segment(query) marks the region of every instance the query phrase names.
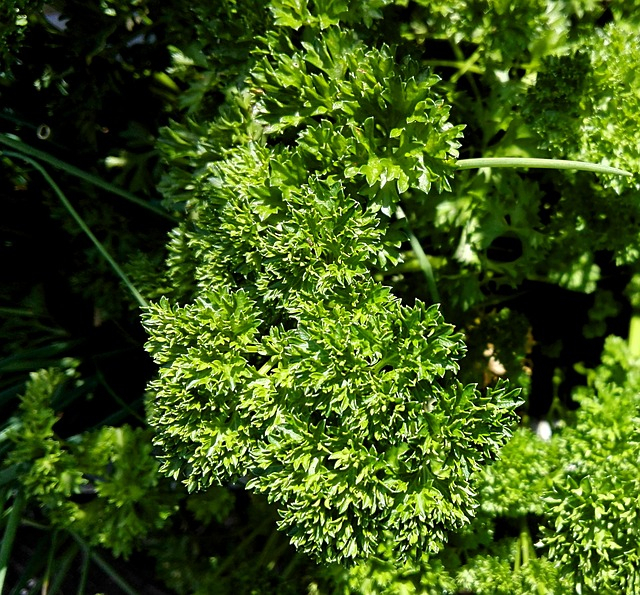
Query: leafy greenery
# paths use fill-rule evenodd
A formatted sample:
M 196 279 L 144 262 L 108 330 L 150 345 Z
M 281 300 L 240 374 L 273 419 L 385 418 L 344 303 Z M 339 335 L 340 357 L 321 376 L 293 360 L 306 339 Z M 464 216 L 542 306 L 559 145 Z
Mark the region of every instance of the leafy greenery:
M 130 553 L 135 540 L 143 538 L 149 529 L 162 527 L 175 506 L 159 486 L 160 478 L 157 472 L 157 463 L 151 455 L 151 443 L 145 431 L 132 429 L 128 426 L 108 427 L 63 441 L 58 438 L 53 429 L 57 420 L 50 404 L 51 396 L 68 377 L 64 372 L 56 370 L 44 370 L 33 374 L 20 406 L 22 414 L 6 435 L 15 445 L 6 462 L 18 466 L 18 479 L 24 488 L 26 496 L 35 500 L 54 524 L 71 529 L 92 543 L 108 545 L 117 555 Z M 72 494 L 94 493 L 98 498 L 84 506 L 72 501 Z
M 5 2 L 0 35 L 0 71 L 3 222 L 0 387 L 1 530 L 0 581 L 16 592 L 142 592 L 156 580 L 175 593 L 323 593 L 400 594 L 640 593 L 637 526 L 638 308 L 638 58 L 638 2 L 462 0 L 445 3 L 426 0 L 238 0 L 180 5 L 152 0 L 108 0 L 92 5 L 70 0 L 63 3 Z
M 560 442 L 566 474 L 562 482 L 557 482 L 546 498 L 549 522 L 541 540 L 549 550 L 549 558 L 572 572 L 574 584 L 587 592 L 637 592 L 639 576 L 637 554 L 638 508 L 637 503 L 638 479 L 634 469 L 639 447 L 637 421 L 639 413 L 637 359 L 631 357 L 624 341 L 611 337 L 607 342 L 600 367 L 591 373 L 589 387 L 583 387 L 575 394 L 580 406 L 575 425 L 564 433 Z

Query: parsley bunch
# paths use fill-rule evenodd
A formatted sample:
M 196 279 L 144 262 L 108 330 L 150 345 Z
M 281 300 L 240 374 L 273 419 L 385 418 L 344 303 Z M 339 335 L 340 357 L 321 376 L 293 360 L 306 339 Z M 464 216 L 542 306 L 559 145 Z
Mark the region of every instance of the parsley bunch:
M 282 527 L 297 547 L 329 562 L 368 558 L 388 533 L 394 536 L 396 555 L 404 557 L 417 550 L 437 552 L 449 531 L 468 523 L 477 504 L 472 476 L 508 440 L 517 400 L 504 384 L 481 393 L 474 385 L 463 386 L 454 379 L 464 347 L 461 336 L 445 323 L 436 305 L 405 305 L 372 275 L 399 263 L 403 226 L 394 216 L 402 195 L 414 187 L 425 199 L 432 186 L 439 191 L 448 189 L 461 129 L 448 123 L 448 108 L 434 87 L 438 80 L 408 57 L 398 62 L 391 47 L 368 47 L 350 31 L 329 26 L 314 40 L 293 44 L 285 30 L 265 38 L 249 76 L 253 106 L 246 112 L 259 128 L 259 136 L 236 134 L 238 145 L 202 167 L 189 208 L 194 224 L 181 230 L 191 252 L 197 285 L 192 298 L 179 305 L 164 297 L 144 314 L 150 337 L 148 348 L 161 368 L 148 415 L 162 450 L 163 470 L 193 489 L 240 481 L 279 505 Z M 247 130 L 248 117 L 237 110 L 236 130 Z M 229 129 L 228 119 L 217 125 Z

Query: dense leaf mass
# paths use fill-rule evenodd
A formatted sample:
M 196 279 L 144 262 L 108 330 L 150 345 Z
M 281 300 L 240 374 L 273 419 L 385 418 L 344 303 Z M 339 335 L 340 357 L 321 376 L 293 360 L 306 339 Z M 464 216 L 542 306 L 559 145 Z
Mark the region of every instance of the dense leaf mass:
M 549 549 L 549 559 L 571 572 L 574 584 L 587 593 L 613 592 L 636 593 L 640 590 L 640 562 L 637 545 L 640 535 L 640 509 L 637 496 L 640 489 L 637 466 L 640 455 L 640 434 L 638 420 L 640 412 L 638 360 L 630 354 L 627 346 L 621 339 L 612 337 L 607 342 L 601 366 L 591 373 L 591 386 L 582 388 L 576 396 L 581 405 L 575 426 L 564 434 L 560 443 L 563 453 L 565 480 L 554 484 L 546 499 L 548 523 L 541 542 Z
M 413 187 L 425 201 L 432 185 L 440 191 L 448 190 L 461 129 L 448 123 L 448 109 L 434 88 L 438 79 L 409 58 L 399 63 L 390 47 L 368 48 L 351 31 L 328 27 L 315 40 L 296 47 L 283 35 L 269 37 L 251 73 L 253 117 L 261 128 L 260 136 L 221 154 L 222 158 L 203 165 L 190 206 L 195 225 L 183 232 L 196 261 L 197 296 L 181 306 L 164 299 L 151 306 L 144 318 L 151 337 L 148 346 L 161 368 L 149 414 L 162 450 L 163 469 L 193 489 L 240 480 L 279 505 L 282 526 L 296 546 L 327 561 L 363 559 L 374 552 L 382 536 L 393 531 L 397 556 L 417 550 L 438 552 L 448 531 L 469 522 L 477 503 L 472 476 L 510 437 L 509 425 L 517 400 L 502 384 L 481 394 L 474 386 L 461 386 L 454 378 L 464 347 L 461 338 L 443 320 L 437 306 L 405 305 L 371 275 L 399 263 L 403 230 L 394 217 L 401 196 Z
M 296 545 L 328 560 L 358 558 L 374 552 L 380 535 L 393 529 L 399 555 L 416 546 L 437 552 L 446 531 L 469 521 L 477 504 L 471 477 L 483 461 L 491 459 L 510 434 L 505 421 L 516 402 L 501 386 L 483 396 L 473 386 L 461 387 L 453 378 L 463 347 L 460 336 L 452 333 L 435 306 L 404 306 L 383 287 L 343 265 L 343 279 L 325 279 L 326 265 L 309 258 L 302 286 L 288 292 L 278 323 L 266 328 L 257 304 L 245 290 L 224 285 L 202 292 L 193 304 L 173 307 L 166 299 L 152 306 L 145 319 L 150 335 L 149 348 L 162 368 L 159 379 L 153 383 L 155 399 L 149 415 L 163 449 L 164 470 L 181 479 L 192 489 L 205 488 L 214 483 L 248 481 L 247 487 L 266 494 L 282 508 L 282 522 Z M 276 262 L 288 266 L 281 255 Z
M 81 555 L 78 592 L 93 589 L 87 577 L 101 547 L 123 558 L 139 548 L 158 561 L 157 574 L 176 593 L 505 594 L 640 593 L 638 535 L 640 276 L 639 122 L 640 0 L 269 0 L 193 0 L 188 6 L 155 0 L 73 0 L 45 5 L 36 0 L 8 0 L 0 11 L 1 158 L 8 173 L 0 194 L 16 212 L 2 227 L 2 296 L 20 297 L 1 309 L 5 356 L 0 360 L 0 406 L 9 413 L 0 425 L 0 499 L 3 503 L 0 590 L 14 530 L 40 532 L 29 563 L 15 563 L 51 590 L 73 590 L 62 577 Z M 78 218 L 57 204 L 66 195 L 102 246 L 130 273 L 143 307 L 148 349 L 156 363 L 145 401 L 140 393 L 152 372 L 133 362 L 139 389 L 120 364 L 143 339 L 122 316 L 125 307 L 102 250 L 83 252 Z M 530 167 L 504 168 L 512 157 L 592 161 L 591 171 Z M 163 252 L 165 230 L 134 214 L 144 206 L 174 225 Z M 69 304 L 72 294 L 86 306 L 86 337 L 73 330 L 83 315 Z M 631 171 L 629 176 L 596 173 L 599 163 Z M 36 275 L 14 257 L 26 244 Z M 105 375 L 103 361 L 119 352 L 115 372 Z M 501 158 L 475 170 L 467 158 Z M 159 213 L 154 196 L 157 188 L 169 213 Z M 118 318 L 115 346 L 106 328 Z M 51 236 L 51 214 L 61 229 Z
M 151 453 L 152 447 L 148 430 L 134 429 L 128 426 L 102 428 L 65 441 L 55 434 L 54 426 L 58 420 L 52 407 L 52 400 L 57 390 L 77 377 L 72 370 L 49 369 L 32 374 L 21 403 L 22 418 L 8 431 L 8 437 L 15 445 L 7 462 L 15 467 L 28 497 L 36 501 L 55 526 L 68 528 L 84 538 L 91 544 L 107 546 L 117 555 L 128 556 L 149 532 L 167 526 L 167 519 L 177 510 L 177 499 L 168 492 L 165 482 L 158 473 L 158 463 Z M 76 500 L 78 493 L 91 495 L 89 503 Z

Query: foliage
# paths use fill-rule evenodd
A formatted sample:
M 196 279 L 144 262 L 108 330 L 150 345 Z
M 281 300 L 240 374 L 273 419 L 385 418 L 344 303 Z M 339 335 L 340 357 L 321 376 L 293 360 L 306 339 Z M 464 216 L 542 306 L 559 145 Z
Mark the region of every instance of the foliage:
M 0 583 L 9 564 L 12 543 L 22 574 L 12 588 L 107 592 L 114 589 L 90 582 L 98 568 L 127 593 L 153 579 L 128 571 L 123 558 L 145 556 L 168 590 L 179 593 L 572 593 L 639 593 L 637 545 L 638 291 L 638 187 L 636 177 L 579 171 L 464 167 L 467 157 L 569 158 L 637 171 L 638 2 L 611 1 L 407 0 L 227 0 L 186 6 L 152 0 L 107 0 L 93 5 L 71 0 L 60 4 L 5 2 L 0 35 L 1 144 L 7 240 L 0 243 L 3 256 L 0 402 L 7 419 L 0 432 L 0 499 L 3 503 Z M 134 281 L 147 338 L 115 278 L 108 252 Z M 38 532 L 34 554 L 19 548 L 31 529 Z M 153 376 L 140 347 L 144 340 L 157 366 Z
M 156 461 L 151 454 L 151 445 L 146 430 L 133 429 L 128 426 L 108 427 L 63 441 L 53 432 L 57 419 L 51 404 L 51 398 L 63 382 L 69 380 L 67 372 L 51 369 L 33 373 L 20 406 L 21 416 L 8 432 L 6 437 L 15 443 L 6 463 L 19 466 L 18 477 L 28 498 L 34 499 L 53 523 L 78 533 L 90 543 L 107 544 L 117 555 L 130 553 L 136 541 L 152 528 L 161 529 L 175 507 L 166 489 L 162 489 Z M 83 505 L 73 501 L 73 495 L 81 493 L 94 494 L 97 498 Z
M 614 592 L 638 593 L 640 589 L 639 563 L 637 555 L 639 509 L 637 504 L 638 482 L 635 463 L 638 459 L 640 444 L 637 424 L 640 407 L 638 392 L 640 380 L 637 370 L 637 359 L 630 356 L 626 345 L 621 339 L 612 337 L 607 340 L 601 366 L 591 373 L 589 387 L 582 387 L 575 397 L 580 404 L 575 426 L 563 433 L 562 444 L 565 475 L 562 482 L 556 482 L 546 500 L 546 515 L 550 519 L 541 541 L 549 550 L 549 559 L 573 573 L 573 583 L 585 593 Z
M 149 349 L 163 369 L 148 416 L 165 453 L 163 469 L 192 489 L 247 478 L 247 485 L 279 504 L 284 527 L 297 547 L 329 561 L 362 558 L 374 553 L 381 531 L 392 531 L 399 556 L 414 547 L 435 552 L 441 547 L 445 531 L 469 521 L 476 503 L 468 478 L 510 436 L 506 422 L 516 403 L 502 385 L 482 396 L 473 386 L 461 387 L 451 379 L 462 346 L 433 306 L 406 307 L 370 277 L 370 270 L 397 263 L 398 228 L 389 222 L 401 195 L 413 186 L 425 196 L 432 186 L 446 190 L 460 130 L 447 123 L 442 101 L 433 97 L 434 78 L 426 77 L 409 58 L 397 68 L 390 49 L 365 51 L 352 34 L 329 28 L 313 42 L 303 42 L 301 51 L 283 38 L 267 38 L 269 58 L 260 59 L 251 74 L 258 96 L 255 110 L 268 144 L 250 142 L 209 167 L 193 208 L 199 227 L 189 234 L 197 261 L 198 295 L 190 305 L 174 306 L 165 298 L 149 309 L 144 322 L 150 334 Z M 298 133 L 294 147 L 275 140 L 286 138 L 291 128 Z

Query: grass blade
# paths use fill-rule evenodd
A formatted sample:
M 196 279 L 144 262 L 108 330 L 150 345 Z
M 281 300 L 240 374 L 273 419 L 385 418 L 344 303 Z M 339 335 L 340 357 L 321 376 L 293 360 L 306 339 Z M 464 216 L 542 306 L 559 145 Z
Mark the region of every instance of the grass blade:
M 3 590 L 6 575 L 10 556 L 18 526 L 24 509 L 26 505 L 26 498 L 23 491 L 19 489 L 13 503 L 0 547 L 0 594 Z

